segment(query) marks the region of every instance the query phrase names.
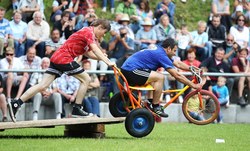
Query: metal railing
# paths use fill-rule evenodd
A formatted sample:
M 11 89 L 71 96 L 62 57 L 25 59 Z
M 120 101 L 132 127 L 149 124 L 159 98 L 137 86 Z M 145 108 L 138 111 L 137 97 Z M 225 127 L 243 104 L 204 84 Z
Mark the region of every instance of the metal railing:
M 203 74 L 203 75 L 208 76 L 218 76 L 235 77 L 243 77 L 250 76 L 250 73 L 228 73 L 212 72 L 206 72 L 204 73 Z M 20 70 L 14 69 L 8 70 L 10 69 L 0 69 L 0 73 L 3 72 L 30 72 L 28 73 L 37 72 L 45 72 L 45 70 L 29 69 Z M 102 74 L 104 73 L 105 74 L 114 74 L 113 70 L 100 71 L 100 70 L 93 71 L 88 70 L 85 72 L 89 73 Z M 192 75 L 192 73 L 190 72 L 179 72 L 182 74 L 186 76 Z M 169 73 L 167 72 L 161 72 L 165 75 L 169 75 Z

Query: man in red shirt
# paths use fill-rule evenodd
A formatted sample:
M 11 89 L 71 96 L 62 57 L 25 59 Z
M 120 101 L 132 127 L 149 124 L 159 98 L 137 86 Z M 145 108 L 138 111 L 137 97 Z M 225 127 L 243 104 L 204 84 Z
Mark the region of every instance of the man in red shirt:
M 110 29 L 110 25 L 109 21 L 101 19 L 97 19 L 88 27 L 86 27 L 71 35 L 68 39 L 52 56 L 50 60 L 51 62 L 50 66 L 45 73 L 42 81 L 38 84 L 32 87 L 25 92 L 18 100 L 14 101 L 8 103 L 10 110 L 10 114 L 13 121 L 15 122 L 15 115 L 18 110 L 23 103 L 40 91 L 47 88 L 56 78 L 60 76 L 64 73 L 68 75 L 72 75 L 76 78 L 81 82 L 78 91 L 76 98 L 75 105 L 73 106 L 72 117 L 84 117 L 92 115 L 84 111 L 81 104 L 87 89 L 90 81 L 90 77 L 78 63 L 74 59 L 80 55 L 84 55 L 90 58 L 104 61 L 108 66 L 114 66 L 115 64 L 111 62 L 101 50 L 98 43 L 103 37 Z

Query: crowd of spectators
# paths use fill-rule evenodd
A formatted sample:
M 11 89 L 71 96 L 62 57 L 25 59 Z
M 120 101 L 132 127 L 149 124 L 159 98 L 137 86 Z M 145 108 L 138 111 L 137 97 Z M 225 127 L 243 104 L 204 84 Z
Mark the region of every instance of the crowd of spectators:
M 234 11 L 230 13 L 230 2 L 227 0 L 213 0 L 211 4 L 211 12 L 207 21 L 201 20 L 197 22 L 197 29 L 189 32 L 187 24 L 182 24 L 179 28 L 175 26 L 174 22 L 176 5 L 172 0 L 163 0 L 158 3 L 154 9 L 150 7 L 149 0 L 120 0 L 115 7 L 114 0 L 109 0 L 110 6 L 107 5 L 107 0 L 103 0 L 102 6 L 94 9 L 97 5 L 91 0 L 53 0 L 51 14 L 50 18 L 45 18 L 44 14 L 45 6 L 43 0 L 12 0 L 12 4 L 13 14 L 12 19 L 5 19 L 6 9 L 0 6 L 0 52 L 1 58 L 0 65 L 0 69 L 45 69 L 49 63 L 48 60 L 51 56 L 68 38 L 72 33 L 76 32 L 82 28 L 88 26 L 96 19 L 100 17 L 95 13 L 95 9 L 101 9 L 104 14 L 110 7 L 110 12 L 114 14 L 115 18 L 109 22 L 111 23 L 110 39 L 103 40 L 100 45 L 104 53 L 108 54 L 111 60 L 120 64 L 130 55 L 142 49 L 153 48 L 165 39 L 169 37 L 174 38 L 178 44 L 178 50 L 175 58 L 179 59 L 188 64 L 203 68 L 210 72 L 233 73 L 249 73 L 249 48 L 250 44 L 248 23 L 250 18 L 250 2 L 243 0 L 234 0 Z M 33 102 L 36 102 L 34 106 L 33 119 L 37 120 L 40 103 L 55 102 L 56 118 L 65 116 L 63 107 L 64 103 L 73 103 L 77 92 L 79 83 L 71 76 L 64 75 L 56 80 L 57 86 L 44 91 L 34 97 Z M 42 78 L 42 74 L 35 73 L 8 72 L 1 73 L 0 96 L 0 108 L 2 109 L 3 117 L 2 121 L 6 121 L 6 100 L 18 99 L 28 86 L 32 86 Z M 227 77 L 225 82 L 229 92 L 230 99 L 234 85 L 238 85 L 238 98 L 237 103 L 242 106 L 247 105 L 247 101 L 243 94 L 245 87 L 250 88 L 250 81 L 249 77 Z M 116 91 L 113 78 L 104 74 L 98 75 L 92 74 L 92 80 L 93 84 L 89 86 L 89 91 L 105 85 L 108 92 L 105 92 L 102 97 L 107 97 L 109 93 Z M 99 70 L 103 71 L 108 70 L 107 64 L 89 59 L 83 56 L 76 59 L 79 63 L 85 65 L 87 70 Z M 94 96 L 95 93 L 88 93 L 84 100 L 87 110 L 99 116 L 98 97 Z M 218 78 L 210 75 L 204 88 L 212 91 L 212 89 L 217 83 Z M 164 84 L 166 88 L 183 87 L 183 85 L 177 83 L 169 82 L 170 78 L 166 77 L 166 82 Z M 12 91 L 13 87 L 17 87 L 17 92 L 14 98 Z M 162 98 L 162 100 L 167 100 L 170 98 Z

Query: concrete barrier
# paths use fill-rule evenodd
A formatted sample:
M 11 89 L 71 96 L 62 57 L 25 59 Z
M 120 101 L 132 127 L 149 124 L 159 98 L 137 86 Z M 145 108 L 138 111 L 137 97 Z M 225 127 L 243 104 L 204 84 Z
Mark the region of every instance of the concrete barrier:
M 237 105 L 233 104 L 231 104 L 228 108 L 222 107 L 221 110 L 224 116 L 223 121 L 225 123 L 250 123 L 250 117 L 249 119 L 250 111 L 250 105 L 247 106 L 243 108 Z M 174 104 L 174 103 L 165 109 L 165 112 L 169 114 L 169 118 L 162 118 L 162 122 L 187 122 L 187 121 L 182 112 L 181 104 Z M 21 109 L 17 115 L 17 121 L 32 120 L 32 116 L 33 106 L 32 102 L 28 103 L 25 103 L 21 108 Z M 46 119 L 54 119 L 55 117 L 54 107 L 52 106 L 47 106 L 41 105 L 39 113 L 39 120 Z M 101 102 L 100 105 L 100 114 L 102 118 L 111 118 L 112 116 L 109 111 L 108 103 L 106 102 Z M 72 107 L 70 104 L 66 104 L 65 107 L 66 117 L 71 113 Z M 0 112 L 0 117 L 2 117 L 1 113 Z M 10 120 L 9 116 L 8 119 Z

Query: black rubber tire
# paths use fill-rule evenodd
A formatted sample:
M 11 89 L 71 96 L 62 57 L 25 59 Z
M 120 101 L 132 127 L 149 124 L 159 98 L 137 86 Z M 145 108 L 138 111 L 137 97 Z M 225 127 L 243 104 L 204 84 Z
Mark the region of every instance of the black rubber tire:
M 128 113 L 125 109 L 124 106 L 129 106 L 130 104 L 130 102 L 128 96 L 126 92 L 123 92 L 124 97 L 125 99 L 125 103 L 126 103 L 125 105 L 122 99 L 122 97 L 119 91 L 118 93 L 117 93 L 110 99 L 109 104 L 109 110 L 112 116 L 115 117 L 125 117 L 129 114 Z
M 196 91 L 191 92 L 185 97 L 183 102 L 182 105 L 182 110 L 184 115 L 188 121 L 197 125 L 205 125 L 213 122 L 217 119 L 220 109 L 220 104 L 216 96 L 212 93 L 206 90 L 201 90 L 200 92 Z M 188 109 L 189 105 L 190 102 L 193 101 L 191 98 L 194 96 L 198 95 L 199 92 L 202 96 L 205 96 L 210 99 L 203 99 L 204 105 L 203 109 L 202 110 L 199 106 L 199 112 L 203 114 L 202 115 L 203 120 L 197 119 L 191 116 L 190 112 L 188 111 L 191 109 Z
M 153 115 L 151 112 L 144 108 L 138 108 L 133 110 L 127 115 L 127 116 L 125 120 L 125 126 L 126 130 L 131 136 L 139 138 L 144 137 L 151 133 L 151 132 L 153 129 L 155 124 L 155 120 Z

